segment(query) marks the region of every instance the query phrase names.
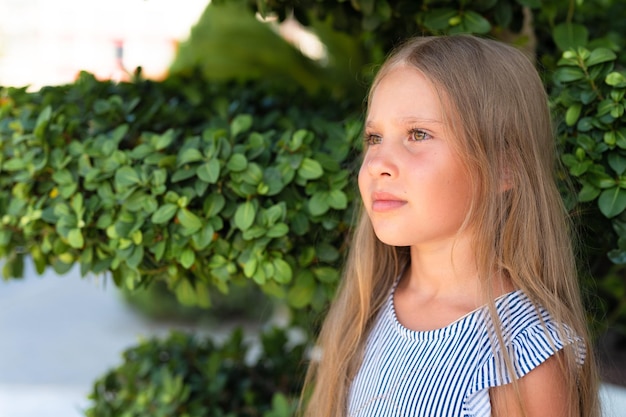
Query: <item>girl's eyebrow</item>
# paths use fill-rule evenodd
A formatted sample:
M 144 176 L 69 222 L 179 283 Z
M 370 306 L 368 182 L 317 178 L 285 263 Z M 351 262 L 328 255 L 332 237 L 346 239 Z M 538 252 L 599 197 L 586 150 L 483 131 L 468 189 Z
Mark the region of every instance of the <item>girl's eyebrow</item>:
M 418 117 L 409 116 L 407 117 L 402 117 L 398 118 L 399 122 L 408 124 L 415 123 L 419 123 L 438 124 L 442 124 L 443 122 L 437 119 L 422 118 Z
M 416 117 L 410 116 L 405 117 L 400 117 L 396 120 L 401 124 L 413 124 L 417 123 L 434 124 L 444 124 L 441 120 L 425 118 Z M 371 120 L 367 120 L 365 124 L 366 127 L 374 127 L 376 123 Z

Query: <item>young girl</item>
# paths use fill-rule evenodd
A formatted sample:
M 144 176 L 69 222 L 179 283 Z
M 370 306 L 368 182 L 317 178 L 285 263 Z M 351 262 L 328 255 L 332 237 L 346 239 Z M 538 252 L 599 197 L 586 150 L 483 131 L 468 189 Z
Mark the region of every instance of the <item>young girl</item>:
M 369 93 L 365 129 L 365 151 L 358 179 L 364 209 L 354 234 L 343 280 L 319 336 L 320 359 L 311 364 L 307 378 L 306 417 L 473 416 L 578 416 L 591 417 L 599 415 L 595 369 L 580 298 L 566 213 L 554 180 L 555 146 L 545 91 L 535 68 L 519 50 L 498 42 L 464 35 L 411 39 L 397 49 L 380 69 Z

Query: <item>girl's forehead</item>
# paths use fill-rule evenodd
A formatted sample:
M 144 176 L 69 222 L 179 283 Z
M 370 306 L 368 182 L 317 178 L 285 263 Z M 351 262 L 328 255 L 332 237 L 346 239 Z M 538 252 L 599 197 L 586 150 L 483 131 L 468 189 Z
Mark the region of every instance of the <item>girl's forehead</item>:
M 418 70 L 409 66 L 397 66 L 383 73 L 373 87 L 368 105 L 368 119 L 376 119 L 380 117 L 392 117 L 399 120 L 422 119 L 441 122 L 443 118 L 442 112 L 445 111 L 438 88 Z

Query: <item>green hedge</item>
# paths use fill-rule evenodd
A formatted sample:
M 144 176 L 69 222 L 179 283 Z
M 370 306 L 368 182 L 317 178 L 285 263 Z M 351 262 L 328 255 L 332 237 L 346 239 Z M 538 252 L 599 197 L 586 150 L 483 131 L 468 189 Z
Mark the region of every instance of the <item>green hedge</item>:
M 553 77 L 552 103 L 558 119 L 558 137 L 563 162 L 575 184 L 576 195 L 568 196 L 576 220 L 580 227 L 585 261 L 581 269 L 589 288 L 595 289 L 602 302 L 591 302 L 600 309 L 594 312 L 600 321 L 599 330 L 603 330 L 605 326 L 614 325 L 626 333 L 626 226 L 626 121 L 624 117 L 626 85 L 626 71 L 616 69 L 617 54 L 606 48 L 589 49 L 581 47 L 565 52 Z
M 262 85 L 207 84 L 193 77 L 171 78 L 161 83 L 138 79 L 133 83 L 114 84 L 98 81 L 84 73 L 76 83 L 30 93 L 22 89 L 7 88 L 0 91 L 0 256 L 5 257 L 4 278 L 22 276 L 24 255 L 31 255 L 40 274 L 48 264 L 61 274 L 79 262 L 82 274 L 110 271 L 116 283 L 131 289 L 157 279 L 165 280 L 184 303 L 208 306 L 210 287 L 226 292 L 230 281 L 252 279 L 269 294 L 286 298 L 292 307 L 323 306 L 338 278 L 344 240 L 351 221 L 351 204 L 356 194 L 351 179 L 355 163 L 354 145 L 360 134 L 360 123 L 346 111 L 347 105 L 337 102 L 320 104 L 302 94 L 283 95 L 265 91 Z

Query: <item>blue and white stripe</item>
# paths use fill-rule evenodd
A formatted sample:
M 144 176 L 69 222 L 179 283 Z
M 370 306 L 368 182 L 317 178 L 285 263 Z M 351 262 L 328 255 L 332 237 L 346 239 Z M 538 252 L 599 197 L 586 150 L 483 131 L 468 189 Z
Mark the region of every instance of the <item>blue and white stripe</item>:
M 348 402 L 348 417 L 381 417 L 402 416 L 431 417 L 490 417 L 489 387 L 511 383 L 498 343 L 494 341 L 493 326 L 486 308 L 479 309 L 440 329 L 429 331 L 412 331 L 401 325 L 397 319 L 393 305 L 393 292 L 382 310 L 368 340 L 362 365 L 351 386 Z M 546 310 L 536 307 L 522 291 L 515 291 L 499 298 L 496 302 L 496 311 L 500 318 L 505 344 L 509 350 L 518 377 L 525 375 L 567 344 L 578 339 L 567 333 L 564 342 Z M 584 361 L 584 347 L 578 342 L 580 361 Z

